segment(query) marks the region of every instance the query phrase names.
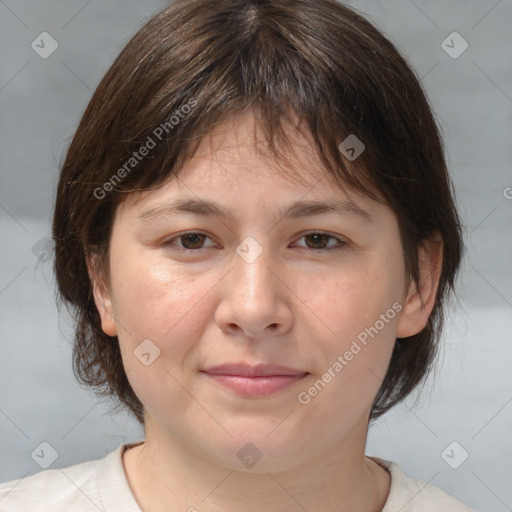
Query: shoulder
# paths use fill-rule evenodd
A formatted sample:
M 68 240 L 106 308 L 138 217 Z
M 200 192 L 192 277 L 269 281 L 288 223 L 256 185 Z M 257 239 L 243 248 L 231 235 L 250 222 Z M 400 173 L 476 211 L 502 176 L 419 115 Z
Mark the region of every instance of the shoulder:
M 436 486 L 414 479 L 407 477 L 398 464 L 376 457 L 368 457 L 389 471 L 391 475 L 391 486 L 389 492 L 388 497 L 382 512 L 438 512 L 442 510 L 446 512 L 475 512 L 474 510 Z
M 98 483 L 99 475 L 112 464 L 123 446 L 121 446 L 102 459 L 89 461 L 58 469 L 48 469 L 35 474 L 0 484 L 0 512 L 20 512 L 24 511 L 39 512 L 47 511 L 58 512 L 70 510 L 84 512 L 103 510 Z

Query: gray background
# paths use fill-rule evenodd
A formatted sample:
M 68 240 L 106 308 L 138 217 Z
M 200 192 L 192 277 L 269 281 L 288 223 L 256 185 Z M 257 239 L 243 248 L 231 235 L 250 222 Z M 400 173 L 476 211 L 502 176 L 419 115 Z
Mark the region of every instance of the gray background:
M 429 379 L 425 388 L 379 420 L 370 430 L 367 453 L 398 462 L 408 476 L 436 484 L 477 510 L 512 511 L 512 442 L 511 330 L 512 326 L 511 262 L 512 174 L 512 67 L 510 59 L 510 32 L 512 9 L 511 0 L 453 1 L 388 0 L 347 3 L 359 9 L 395 42 L 422 79 L 444 134 L 447 155 L 464 224 L 468 252 L 458 286 L 458 301 L 453 302 L 435 379 Z M 1 73 L 0 78 L 0 220 L 2 245 L 0 273 L 1 356 L 0 361 L 0 482 L 42 471 L 30 454 L 45 440 L 59 453 L 51 469 L 102 457 L 122 443 L 142 438 L 142 429 L 125 413 L 110 416 L 107 403 L 101 403 L 74 381 L 70 359 L 71 322 L 64 313 L 59 319 L 53 297 L 54 286 L 50 261 L 37 253 L 51 235 L 50 226 L 59 163 L 95 86 L 125 44 L 147 18 L 168 3 L 160 0 L 85 0 L 52 1 L 0 0 Z M 49 32 L 60 46 L 48 59 L 42 59 L 30 46 L 42 31 Z M 459 58 L 451 58 L 440 44 L 455 30 L 470 44 Z M 466 461 L 455 470 L 446 463 L 441 453 L 448 453 L 452 461 L 461 457 L 462 448 L 470 454 Z M 444 451 L 454 440 L 461 445 L 453 450 Z

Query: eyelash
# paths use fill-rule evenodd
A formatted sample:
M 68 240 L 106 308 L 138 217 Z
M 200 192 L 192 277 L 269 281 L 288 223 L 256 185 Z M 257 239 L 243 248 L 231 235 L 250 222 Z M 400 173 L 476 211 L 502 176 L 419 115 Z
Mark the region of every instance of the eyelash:
M 348 244 L 344 241 L 327 233 L 319 231 L 314 231 L 303 234 L 299 239 L 299 241 L 309 236 L 316 235 L 324 235 L 339 242 L 340 243 L 330 248 L 318 249 L 314 249 L 303 247 L 302 248 L 316 254 L 323 253 L 330 251 L 339 250 L 345 248 Z M 171 242 L 178 239 L 178 240 L 191 235 L 200 235 L 204 236 L 209 237 L 203 233 L 194 231 L 190 231 L 177 236 L 161 244 L 166 247 L 173 247 L 169 250 L 185 253 L 196 253 L 200 250 L 205 248 L 189 249 L 182 247 L 177 246 Z

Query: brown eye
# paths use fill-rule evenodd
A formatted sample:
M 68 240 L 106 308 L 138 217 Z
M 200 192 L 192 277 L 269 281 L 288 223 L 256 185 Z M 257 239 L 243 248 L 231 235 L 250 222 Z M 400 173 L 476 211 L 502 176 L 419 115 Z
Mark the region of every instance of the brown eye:
M 196 232 L 190 232 L 178 236 L 173 238 L 169 240 L 162 245 L 169 247 L 173 250 L 182 251 L 196 251 L 203 248 L 203 244 L 209 237 L 204 234 Z M 177 241 L 180 243 L 173 243 Z
M 347 245 L 346 242 L 326 233 L 320 232 L 314 232 L 304 235 L 300 240 L 306 240 L 306 248 L 314 252 L 324 252 L 332 250 L 340 249 Z M 339 242 L 336 244 L 331 244 L 329 247 L 328 243 L 330 239 Z
M 183 244 L 186 249 L 199 249 L 203 242 L 206 236 L 198 233 L 190 233 L 192 234 L 183 235 L 177 238 L 180 240 L 183 240 Z
M 325 248 L 324 245 L 326 245 L 329 239 L 329 238 L 333 238 L 328 235 L 324 234 L 316 233 L 315 234 L 311 234 L 304 237 L 305 241 L 310 240 L 314 247 L 309 247 L 314 249 Z M 323 247 L 318 247 L 318 245 L 322 246 Z

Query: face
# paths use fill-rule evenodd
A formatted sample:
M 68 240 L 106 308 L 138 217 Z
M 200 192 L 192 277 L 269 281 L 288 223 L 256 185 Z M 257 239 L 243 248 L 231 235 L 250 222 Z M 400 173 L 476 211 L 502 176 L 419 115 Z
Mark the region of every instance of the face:
M 386 372 L 396 338 L 415 334 L 422 326 L 412 319 L 412 294 L 407 295 L 401 242 L 396 217 L 389 207 L 352 192 L 350 197 L 334 186 L 314 155 L 308 139 L 297 134 L 293 161 L 288 162 L 303 177 L 304 183 L 284 177 L 277 164 L 255 148 L 253 116 L 246 114 L 216 127 L 178 176 L 156 190 L 132 194 L 117 208 L 110 248 L 110 282 L 107 290 L 95 283 L 95 297 L 105 333 L 118 336 L 124 365 L 130 384 L 145 407 L 145 424 L 158 425 L 159 432 L 193 449 L 197 454 L 228 467 L 241 469 L 236 453 L 250 441 L 265 457 L 254 467 L 261 471 L 289 466 L 340 445 L 355 432 L 366 432 L 373 400 Z M 296 208 L 286 213 L 295 202 L 339 203 L 345 206 L 336 212 Z M 261 367 L 268 377 L 242 376 L 245 368 L 212 370 L 220 365 L 245 365 L 248 372 L 258 365 L 282 365 L 288 370 Z M 163 205 L 186 200 L 204 202 L 202 211 L 167 210 Z M 205 201 L 216 205 L 225 215 L 204 206 Z

